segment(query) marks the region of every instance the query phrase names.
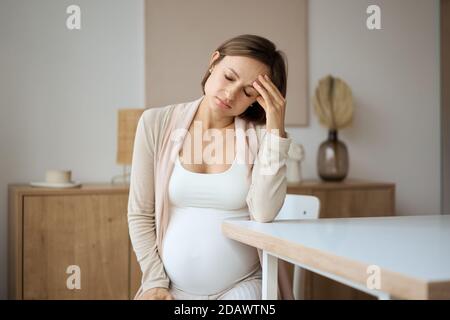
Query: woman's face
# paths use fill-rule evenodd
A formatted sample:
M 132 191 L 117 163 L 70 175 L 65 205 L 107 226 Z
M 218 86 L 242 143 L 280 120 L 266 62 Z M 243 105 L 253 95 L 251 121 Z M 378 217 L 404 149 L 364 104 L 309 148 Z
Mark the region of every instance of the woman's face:
M 220 62 L 216 63 L 208 79 L 205 84 L 205 99 L 207 99 L 209 106 L 213 112 L 222 114 L 224 116 L 237 116 L 243 113 L 250 105 L 256 101 L 256 98 L 259 94 L 253 86 L 253 82 L 257 80 L 259 74 L 269 74 L 269 68 L 261 62 L 252 58 L 240 56 L 225 56 Z M 215 61 L 219 56 L 218 52 L 213 56 L 212 61 Z

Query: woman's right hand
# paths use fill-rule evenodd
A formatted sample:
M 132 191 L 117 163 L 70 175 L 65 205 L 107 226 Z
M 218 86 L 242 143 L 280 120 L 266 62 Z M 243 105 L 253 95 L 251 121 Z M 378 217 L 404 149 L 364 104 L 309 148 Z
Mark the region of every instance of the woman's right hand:
M 139 296 L 136 300 L 174 300 L 172 295 L 170 294 L 168 289 L 166 288 L 162 288 L 158 287 L 156 288 L 152 288 L 146 291 Z

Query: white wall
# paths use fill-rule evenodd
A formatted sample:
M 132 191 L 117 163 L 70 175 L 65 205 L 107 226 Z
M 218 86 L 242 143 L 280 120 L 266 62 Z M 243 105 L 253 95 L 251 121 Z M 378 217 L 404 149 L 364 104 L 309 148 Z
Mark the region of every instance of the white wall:
M 86 182 L 95 181 L 109 181 L 113 175 L 121 173 L 121 168 L 115 164 L 116 140 L 116 109 L 126 107 L 144 107 L 144 93 L 143 0 L 79 0 L 75 1 L 59 0 L 1 0 L 0 5 L 0 234 L 0 299 L 6 299 L 7 278 L 7 183 L 16 182 L 43 181 L 47 168 L 71 168 L 74 179 Z M 66 7 L 74 3 L 81 7 L 81 31 L 69 31 L 66 27 Z
M 329 73 L 342 78 L 350 85 L 353 91 L 356 107 L 353 125 L 341 131 L 340 136 L 348 145 L 350 156 L 350 178 L 371 179 L 396 182 L 396 212 L 401 215 L 440 214 L 440 121 L 439 36 L 439 4 L 437 0 L 378 0 L 374 1 L 352 0 L 314 0 L 309 2 L 309 29 L 310 93 L 312 98 L 318 80 Z M 317 178 L 316 167 L 316 155 L 319 144 L 326 139 L 327 130 L 318 123 L 317 118 L 312 110 L 309 128 L 288 129 L 296 141 L 303 144 L 306 150 L 306 159 L 302 167 L 305 178 Z M 366 9 L 369 4 L 379 4 L 382 14 L 382 30 L 370 31 L 365 27 Z

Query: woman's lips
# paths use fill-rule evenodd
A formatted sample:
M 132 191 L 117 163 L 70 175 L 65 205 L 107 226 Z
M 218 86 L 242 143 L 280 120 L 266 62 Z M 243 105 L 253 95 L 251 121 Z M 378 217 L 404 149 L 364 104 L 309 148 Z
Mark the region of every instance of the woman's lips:
M 221 98 L 216 97 L 217 103 L 219 106 L 220 107 L 224 109 L 231 109 L 231 107 L 225 103 L 225 102 L 220 99 Z

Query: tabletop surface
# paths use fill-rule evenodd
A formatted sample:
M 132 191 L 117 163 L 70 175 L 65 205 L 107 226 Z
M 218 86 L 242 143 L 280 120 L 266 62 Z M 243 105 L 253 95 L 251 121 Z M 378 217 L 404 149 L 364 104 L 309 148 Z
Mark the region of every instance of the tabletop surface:
M 435 215 L 433 216 L 407 216 L 360 218 L 319 219 L 315 220 L 295 220 L 275 221 L 271 223 L 261 223 L 239 219 L 228 219 L 224 223 L 241 227 L 268 237 L 273 237 L 331 254 L 371 265 L 377 265 L 384 269 L 399 273 L 428 282 L 450 280 L 450 215 Z

